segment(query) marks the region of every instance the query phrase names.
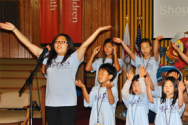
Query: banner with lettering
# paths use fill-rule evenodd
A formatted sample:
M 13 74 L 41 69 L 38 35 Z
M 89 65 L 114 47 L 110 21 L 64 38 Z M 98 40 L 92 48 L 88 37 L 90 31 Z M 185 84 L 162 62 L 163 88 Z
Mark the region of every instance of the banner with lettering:
M 40 26 L 41 40 L 41 44 L 47 44 L 52 43 L 52 41 L 55 36 L 59 34 L 59 0 L 40 0 Z
M 62 25 L 63 26 L 62 29 L 64 34 L 68 34 L 70 36 L 74 43 L 82 43 L 82 31 L 81 18 L 82 20 L 81 15 L 81 0 L 63 0 L 62 3 L 62 19 L 63 17 L 62 22 L 63 22 Z

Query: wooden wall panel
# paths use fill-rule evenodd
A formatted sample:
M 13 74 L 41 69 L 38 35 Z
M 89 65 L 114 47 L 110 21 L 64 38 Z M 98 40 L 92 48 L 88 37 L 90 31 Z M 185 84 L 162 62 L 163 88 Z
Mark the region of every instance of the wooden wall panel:
M 102 17 L 103 19 L 102 14 L 102 2 L 103 1 L 99 0 L 98 0 L 97 4 L 98 2 L 97 7 L 98 5 L 97 10 L 97 21 L 98 27 L 101 27 L 102 25 Z M 102 42 L 103 43 L 102 39 L 102 35 L 99 35 L 97 39 L 98 41 L 97 40 L 97 45 L 93 47 L 99 46 L 103 47 L 103 46 Z M 103 55 L 103 51 L 101 49 L 98 54 L 97 53 L 96 57 L 101 57 Z
M 92 16 L 91 11 L 91 0 L 84 0 L 83 3 L 85 7 L 85 12 L 84 16 L 85 24 L 84 23 L 85 27 L 84 30 L 85 38 L 81 38 L 83 39 L 83 42 L 91 35 L 92 31 L 92 25 L 91 14 Z M 85 59 L 89 59 L 89 55 L 91 52 L 91 46 L 89 46 L 88 50 L 87 48 Z
M 34 30 L 33 37 L 34 35 L 33 39 L 33 43 L 38 46 L 40 46 L 40 0 L 32 0 L 34 1 L 33 10 L 34 8 L 33 22 L 33 32 Z
M 9 53 L 10 51 L 9 52 L 10 46 L 9 47 L 10 44 L 10 37 L 8 36 L 11 36 L 7 33 L 3 33 L 3 41 L 2 39 L 3 45 L 3 58 L 9 58 Z
M 97 12 L 98 6 L 98 0 L 92 0 L 91 3 L 92 7 L 91 8 L 91 20 L 92 24 L 91 22 L 92 33 L 95 32 L 95 31 L 98 27 L 98 15 L 97 17 L 98 13 L 98 10 Z M 91 47 L 90 46 L 90 51 L 91 53 L 89 54 L 92 54 L 95 47 L 98 46 L 98 39 L 97 39 L 90 45 Z M 90 55 L 89 57 L 91 57 Z
M 110 0 L 82 0 L 82 41 L 85 41 L 98 27 L 107 25 L 111 25 L 111 5 L 112 1 Z M 38 46 L 40 46 L 40 0 L 19 0 L 20 2 L 20 7 L 19 11 L 20 15 L 19 20 L 20 18 L 18 29 L 28 38 L 30 42 Z M 28 50 L 23 46 L 12 32 L 6 32 L 4 31 L 0 33 L 0 37 L 2 40 L 1 42 L 0 40 L 0 44 L 2 44 L 1 54 L 0 57 L 3 58 L 32 58 L 32 56 Z M 111 32 L 105 32 L 100 34 L 92 45 L 90 45 L 86 53 L 85 60 L 89 59 L 90 55 L 92 54 L 93 50 L 95 47 L 100 45 L 102 47 L 103 43 L 105 39 L 111 37 Z M 60 18 L 60 20 L 59 24 L 61 28 L 60 28 L 60 32 L 62 31 L 62 27 L 61 27 L 62 23 L 62 18 Z M 102 49 L 97 56 L 98 57 L 102 57 L 103 54 Z M 59 8 L 60 12 L 60 17 L 62 13 L 61 10 L 62 10 L 61 5 Z M 59 0 L 60 4 L 62 3 L 62 0 Z
M 24 26 L 25 22 L 24 21 L 25 13 L 24 12 L 25 4 L 24 0 L 20 0 L 20 32 L 24 34 L 25 34 L 25 32 L 24 28 L 25 30 Z M 25 49 L 22 44 L 19 44 L 19 48 L 18 52 L 19 58 L 24 58 L 24 53 Z
M 2 39 L 3 41 L 2 32 L 0 32 L 0 33 L 0 58 L 3 58 L 3 44 Z

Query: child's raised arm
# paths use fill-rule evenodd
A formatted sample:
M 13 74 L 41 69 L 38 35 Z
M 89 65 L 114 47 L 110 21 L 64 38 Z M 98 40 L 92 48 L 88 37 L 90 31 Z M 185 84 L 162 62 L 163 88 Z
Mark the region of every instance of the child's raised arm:
M 76 80 L 75 82 L 76 86 L 80 87 L 82 89 L 83 95 L 87 103 L 89 103 L 90 102 L 89 95 L 84 84 L 80 81 L 82 80 Z
M 178 104 L 180 108 L 183 104 L 183 92 L 185 89 L 184 83 L 181 81 L 180 80 L 178 87 Z
M 135 55 L 125 43 L 119 38 L 114 37 L 113 40 L 113 41 L 117 43 L 121 43 L 121 45 L 122 45 L 124 49 L 135 63 Z
M 172 43 L 172 46 L 180 56 L 183 60 L 184 61 L 188 64 L 188 57 L 183 53 L 179 47 L 174 44 L 176 43 Z
M 106 86 L 107 90 L 109 103 L 112 105 L 113 103 L 114 105 L 115 99 L 114 101 L 114 96 L 113 96 L 111 88 L 114 86 L 114 83 L 108 82 Z
M 154 57 L 156 62 L 158 62 L 159 52 L 158 53 L 159 45 L 159 41 L 164 37 L 162 36 L 157 36 L 155 40 L 154 48 L 153 52 L 154 50 Z
M 145 81 L 147 92 L 148 99 L 150 103 L 154 103 L 152 93 L 150 87 L 150 81 L 149 77 L 146 76 Z
M 121 69 L 118 59 L 117 54 L 117 49 L 115 44 L 113 47 L 114 61 L 114 66 L 116 69 L 118 73 Z
M 139 85 L 141 93 L 141 96 L 144 97 L 146 93 L 146 86 L 144 81 L 144 77 L 147 73 L 147 71 L 145 71 L 145 67 L 143 66 L 142 65 L 139 69 Z
M 29 41 L 16 27 L 12 24 L 7 22 L 5 23 L 0 23 L 0 28 L 11 31 L 15 32 L 14 33 L 21 42 L 22 43 L 37 57 L 39 57 L 41 53 L 41 48 L 29 42 Z
M 148 77 L 150 81 L 150 89 L 154 91 L 155 89 L 155 88 L 152 81 L 150 76 L 148 72 L 146 75 L 146 77 Z
M 99 46 L 95 48 L 92 55 L 91 56 L 91 57 L 87 63 L 85 69 L 86 71 L 90 71 L 93 70 L 92 63 L 94 58 L 98 53 L 99 52 L 101 47 Z
M 128 72 L 130 73 L 126 73 L 127 79 L 127 80 L 124 85 L 121 91 L 122 97 L 123 97 L 125 101 L 127 101 L 129 97 L 129 91 L 133 77 L 134 77 L 134 73 L 133 73 L 132 69 Z
M 82 43 L 80 47 L 79 47 L 77 51 L 78 59 L 80 61 L 80 63 L 83 58 L 85 54 L 86 50 L 88 47 L 94 40 L 98 35 L 99 33 L 103 31 L 112 29 L 112 26 L 105 26 L 103 27 L 99 27 L 86 41 Z

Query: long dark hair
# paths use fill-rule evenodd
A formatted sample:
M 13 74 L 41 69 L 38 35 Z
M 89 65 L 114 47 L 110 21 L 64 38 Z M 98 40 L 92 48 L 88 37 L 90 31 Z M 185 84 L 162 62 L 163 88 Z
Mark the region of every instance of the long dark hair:
M 66 39 L 68 43 L 68 49 L 61 63 L 62 63 L 67 60 L 67 59 L 75 50 L 74 44 L 71 38 L 66 34 L 61 33 L 59 34 L 53 39 L 51 47 L 51 52 L 50 50 L 47 62 L 46 69 L 51 65 L 53 58 L 54 60 L 57 56 L 57 52 L 55 50 L 54 46 L 56 39 L 60 36 L 64 36 Z
M 178 84 L 177 80 L 173 77 L 169 76 L 171 77 L 166 77 L 163 81 L 162 87 L 162 91 L 161 104 L 165 102 L 166 102 L 166 95 L 163 90 L 165 82 L 169 80 L 170 81 L 173 83 L 174 89 L 174 95 L 172 103 L 174 105 L 175 104 L 178 97 Z
M 115 44 L 111 38 L 107 38 L 104 42 L 103 45 L 103 58 L 102 62 L 104 63 L 106 59 L 107 55 L 105 54 L 104 47 L 107 43 L 111 43 L 112 45 L 116 45 Z M 112 66 L 114 63 L 114 55 L 112 53 Z

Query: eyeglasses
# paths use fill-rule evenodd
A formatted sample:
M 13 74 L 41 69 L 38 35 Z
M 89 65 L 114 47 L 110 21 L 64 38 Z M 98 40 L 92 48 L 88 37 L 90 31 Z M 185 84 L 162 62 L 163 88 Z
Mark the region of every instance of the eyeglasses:
M 58 43 L 62 44 L 69 43 L 66 41 L 55 41 L 56 44 L 60 44 Z

